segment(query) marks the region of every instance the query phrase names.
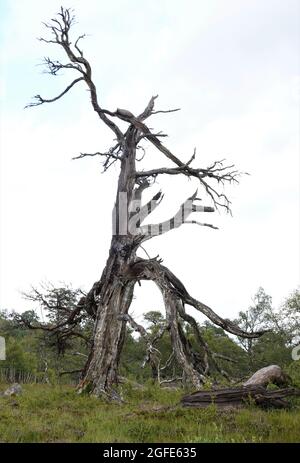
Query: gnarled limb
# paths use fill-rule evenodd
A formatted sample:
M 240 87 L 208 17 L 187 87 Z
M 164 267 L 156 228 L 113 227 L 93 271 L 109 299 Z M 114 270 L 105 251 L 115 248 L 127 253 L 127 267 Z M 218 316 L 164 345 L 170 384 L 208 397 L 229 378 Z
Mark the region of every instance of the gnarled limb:
M 192 306 L 202 313 L 215 324 L 234 335 L 249 338 L 258 338 L 270 330 L 263 330 L 255 332 L 247 332 L 238 327 L 236 324 L 227 319 L 224 319 L 214 312 L 210 307 L 190 296 L 187 290 L 181 281 L 166 267 L 156 260 L 147 261 L 140 258 L 138 262 L 140 270 L 139 278 L 144 279 L 149 279 L 155 281 L 163 281 L 167 284 L 169 289 L 183 301 L 184 303 Z
M 196 322 L 193 317 L 186 313 L 184 309 L 184 304 L 191 305 L 208 317 L 213 323 L 221 327 L 226 331 L 239 336 L 251 338 L 257 338 L 266 332 L 262 331 L 252 333 L 246 332 L 229 320 L 224 319 L 214 312 L 211 308 L 191 297 L 186 289 L 179 279 L 168 269 L 156 260 L 150 261 L 139 259 L 136 269 L 137 271 L 133 274 L 135 279 L 146 279 L 153 280 L 157 285 L 162 293 L 166 310 L 167 318 L 170 328 L 173 349 L 176 356 L 176 360 L 183 369 L 186 375 L 195 387 L 199 387 L 205 380 L 210 371 L 210 365 L 212 366 L 223 375 L 227 377 L 227 373 L 220 367 L 217 362 L 218 354 L 211 352 L 207 344 L 202 337 Z M 180 326 L 179 317 L 188 322 L 193 329 L 196 339 L 201 347 L 204 351 L 204 356 L 201 358 L 193 351 Z
M 75 79 L 71 84 L 67 86 L 65 90 L 57 96 L 51 99 L 47 99 L 43 98 L 39 95 L 37 95 L 33 98 L 36 100 L 32 102 L 25 106 L 25 108 L 27 108 L 37 106 L 46 103 L 51 103 L 55 101 L 56 101 L 62 97 L 77 83 L 85 79 L 82 77 L 79 78 Z
M 50 30 L 52 35 L 52 39 L 41 38 L 40 40 L 44 42 L 58 45 L 62 47 L 71 63 L 63 64 L 58 61 L 53 61 L 48 58 L 46 60 L 46 66 L 50 69 L 50 73 L 56 75 L 59 69 L 69 68 L 79 72 L 82 76 L 71 83 L 66 90 L 56 97 L 51 99 L 47 99 L 43 98 L 39 95 L 36 96 L 37 102 L 26 105 L 29 107 L 39 105 L 48 102 L 53 102 L 59 99 L 66 93 L 79 81 L 84 80 L 89 88 L 91 97 L 91 102 L 94 110 L 102 121 L 114 132 L 119 142 L 122 143 L 124 140 L 123 134 L 117 125 L 107 117 L 106 113 L 111 113 L 108 111 L 102 110 L 98 102 L 97 90 L 92 78 L 91 66 L 89 62 L 84 56 L 82 50 L 79 49 L 78 45 L 78 41 L 84 37 L 84 35 L 79 36 L 75 42 L 74 48 L 73 50 L 69 34 L 71 27 L 74 22 L 74 17 L 72 14 L 70 9 L 64 9 L 63 6 L 58 14 L 58 19 L 52 19 L 50 23 L 44 23 L 44 26 Z
M 202 365 L 198 360 L 193 351 L 190 344 L 184 334 L 178 318 L 178 316 L 180 309 L 179 307 L 183 302 L 171 292 L 164 282 L 160 281 L 156 281 L 156 282 L 162 293 L 166 312 L 166 317 L 170 327 L 170 332 L 173 349 L 178 363 L 183 370 L 187 379 L 192 383 L 195 388 L 200 388 L 205 380 L 205 377 Z
M 213 323 L 234 335 L 249 338 L 258 338 L 269 330 L 263 330 L 256 332 L 247 332 L 241 329 L 234 323 L 228 319 L 224 319 L 214 312 L 210 307 L 190 296 L 188 292 L 180 280 L 167 268 L 160 263 L 156 262 L 151 263 L 153 273 L 154 270 L 154 279 L 164 278 L 170 289 L 174 293 L 180 296 L 184 304 L 190 305 L 203 314 Z

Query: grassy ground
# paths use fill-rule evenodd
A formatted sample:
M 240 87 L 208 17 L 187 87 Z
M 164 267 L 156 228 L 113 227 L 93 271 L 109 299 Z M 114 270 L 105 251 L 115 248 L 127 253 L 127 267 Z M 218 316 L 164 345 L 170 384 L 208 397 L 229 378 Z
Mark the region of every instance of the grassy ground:
M 207 409 L 184 409 L 180 407 L 167 408 L 178 404 L 183 391 L 161 390 L 151 385 L 143 390 L 134 391 L 127 387 L 124 393 L 126 404 L 120 405 L 106 403 L 98 399 L 79 395 L 69 386 L 23 385 L 23 395 L 10 398 L 0 396 L 0 442 L 132 442 L 163 443 L 180 442 L 187 443 L 210 442 L 300 442 L 300 407 L 295 402 L 290 411 L 277 410 L 264 411 L 251 407 L 237 411 L 218 411 L 212 406 Z

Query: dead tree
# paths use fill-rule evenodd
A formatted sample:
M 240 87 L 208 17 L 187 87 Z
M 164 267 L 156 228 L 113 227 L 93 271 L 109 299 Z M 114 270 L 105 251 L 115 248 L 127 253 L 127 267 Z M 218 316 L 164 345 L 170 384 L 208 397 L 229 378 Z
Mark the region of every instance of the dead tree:
M 76 85 L 81 84 L 88 88 L 92 107 L 101 122 L 111 130 L 115 138 L 115 144 L 106 151 L 93 153 L 82 153 L 74 159 L 96 156 L 103 159 L 104 172 L 114 163 L 121 164 L 114 210 L 114 227 L 107 262 L 100 278 L 88 293 L 80 310 L 85 310 L 94 320 L 94 329 L 91 350 L 78 388 L 80 392 L 86 391 L 96 395 L 105 395 L 111 398 L 118 398 L 113 387 L 117 382 L 118 365 L 124 341 L 126 322 L 131 321 L 127 314 L 132 301 L 135 284 L 143 280 L 151 280 L 157 285 L 163 296 L 166 312 L 166 318 L 176 360 L 184 372 L 185 377 L 197 388 L 202 384 L 208 374 L 212 363 L 216 363 L 216 359 L 203 339 L 194 318 L 186 313 L 185 305 L 191 306 L 209 318 L 210 321 L 237 336 L 253 338 L 260 336 L 263 332 L 247 333 L 229 320 L 222 318 L 209 307 L 191 296 L 180 280 L 157 258 L 141 259 L 136 253 L 145 241 L 185 224 L 195 224 L 216 229 L 212 224 L 202 221 L 190 219 L 192 213 L 211 213 L 217 208 L 230 212 L 230 202 L 226 195 L 218 190 L 218 186 L 226 183 L 237 182 L 240 174 L 233 165 L 225 165 L 224 160 L 215 162 L 206 168 L 192 166 L 196 154 L 195 150 L 188 161 L 182 161 L 160 141 L 166 134 L 153 132 L 145 122 L 157 113 L 169 113 L 178 109 L 156 110 L 154 106 L 157 96 L 153 96 L 139 115 L 134 115 L 128 110 L 122 109 L 110 110 L 102 108 L 92 73 L 91 65 L 85 56 L 79 43 L 85 36 L 79 36 L 75 41 L 71 39 L 70 33 L 74 18 L 72 10 L 62 8 L 58 16 L 44 25 L 50 33 L 49 38 L 40 38 L 43 42 L 61 47 L 65 53 L 67 61 L 63 63 L 49 58 L 44 59 L 49 74 L 56 75 L 63 69 L 78 75 L 58 96 L 47 98 L 37 94 L 29 107 L 41 105 L 54 102 L 61 98 Z M 144 221 L 155 208 L 159 206 L 163 196 L 161 191 L 154 195 L 151 202 L 143 204 L 142 197 L 144 190 L 151 187 L 160 175 L 177 176 L 184 176 L 190 179 L 196 179 L 214 206 L 202 206 L 196 192 L 179 206 L 178 213 L 164 222 L 150 225 L 142 225 Z M 136 164 L 145 141 L 150 142 L 169 163 L 166 167 L 147 170 L 137 169 Z M 181 327 L 181 320 L 190 324 L 204 353 L 202 357 L 194 352 Z M 126 131 L 120 129 L 118 120 L 127 123 Z

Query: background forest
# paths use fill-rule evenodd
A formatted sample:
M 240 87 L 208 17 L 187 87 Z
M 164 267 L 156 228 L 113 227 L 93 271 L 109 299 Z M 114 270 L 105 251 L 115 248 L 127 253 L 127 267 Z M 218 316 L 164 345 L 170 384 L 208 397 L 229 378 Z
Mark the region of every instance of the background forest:
M 0 335 L 6 339 L 6 360 L 0 363 L 1 381 L 37 382 L 55 384 L 76 384 L 89 352 L 89 339 L 91 339 L 92 322 L 87 316 L 82 319 L 80 325 L 74 330 L 71 323 L 63 325 L 69 312 L 80 300 L 83 294 L 81 290 L 64 287 L 58 288 L 48 285 L 39 289 L 34 289 L 24 297 L 32 301 L 33 308 L 22 313 L 12 312 L 3 309 L 0 313 Z M 290 375 L 295 383 L 300 385 L 300 361 L 292 359 L 292 351 L 300 342 L 300 293 L 298 289 L 288 296 L 281 306 L 276 309 L 272 306 L 272 298 L 266 294 L 263 288 L 259 288 L 248 309 L 240 312 L 236 321 L 241 327 L 250 332 L 265 329 L 271 330 L 258 339 L 240 339 L 226 334 L 223 329 L 214 326 L 208 322 L 199 325 L 203 337 L 211 349 L 218 356 L 218 363 L 222 370 L 212 372 L 210 385 L 217 383 L 237 383 L 262 367 L 273 364 L 278 364 Z M 147 382 L 158 382 L 165 386 L 179 385 L 183 373 L 173 359 L 169 333 L 165 331 L 160 338 L 158 334 L 165 321 L 161 312 L 155 310 L 144 313 L 144 323 L 148 338 L 134 332 L 132 328 L 127 328 L 125 345 L 121 360 L 120 375 L 140 384 Z M 203 355 L 195 341 L 193 332 L 186 324 L 182 324 L 188 339 L 198 353 Z M 147 339 L 151 339 L 157 355 L 151 357 L 152 362 L 147 355 Z M 52 332 L 51 327 L 60 323 L 64 326 L 60 330 Z

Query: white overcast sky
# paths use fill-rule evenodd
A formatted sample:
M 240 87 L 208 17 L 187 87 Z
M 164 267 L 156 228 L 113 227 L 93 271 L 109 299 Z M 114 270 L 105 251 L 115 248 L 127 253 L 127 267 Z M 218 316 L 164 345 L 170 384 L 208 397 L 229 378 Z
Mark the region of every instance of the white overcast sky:
M 88 36 L 82 45 L 86 56 L 92 63 L 101 106 L 109 109 L 126 108 L 135 113 L 143 109 L 152 95 L 159 94 L 157 109 L 180 107 L 181 112 L 152 118 L 150 127 L 169 133 L 165 143 L 183 160 L 188 160 L 196 146 L 198 155 L 195 163 L 204 167 L 214 160 L 223 158 L 252 174 L 242 178 L 239 186 L 226 189 L 233 202 L 233 217 L 217 213 L 204 217 L 221 228 L 217 230 L 188 225 L 152 240 L 145 247 L 152 256 L 160 254 L 167 266 L 180 277 L 193 296 L 206 303 L 225 317 L 235 317 L 239 310 L 246 309 L 259 286 L 263 286 L 277 307 L 299 283 L 299 30 L 299 0 L 96 0 L 74 1 L 0 0 L 1 36 L 1 118 L 0 122 L 1 184 L 1 243 L 0 307 L 22 311 L 31 307 L 19 293 L 42 281 L 65 282 L 87 289 L 99 278 L 107 257 L 111 228 L 111 209 L 113 205 L 118 172 L 117 167 L 102 176 L 98 159 L 70 160 L 82 151 L 91 152 L 104 150 L 112 144 L 112 135 L 92 111 L 86 89 L 80 84 L 56 103 L 26 110 L 22 109 L 36 93 L 50 98 L 60 93 L 73 78 L 72 71 L 56 78 L 43 73 L 39 64 L 44 56 L 61 58 L 61 52 L 56 47 L 39 42 L 35 39 L 45 33 L 41 23 L 54 16 L 61 5 L 75 8 L 78 23 L 75 28 L 75 34 L 86 32 Z M 163 188 L 165 199 L 152 220 L 167 219 L 197 187 L 197 182 L 172 178 L 159 178 L 156 189 Z M 153 283 L 144 283 L 137 290 L 133 311 L 138 319 L 144 311 L 162 308 L 161 298 Z M 168 165 L 168 160 L 150 148 L 144 167 Z M 210 204 L 203 191 L 198 190 L 204 204 Z

